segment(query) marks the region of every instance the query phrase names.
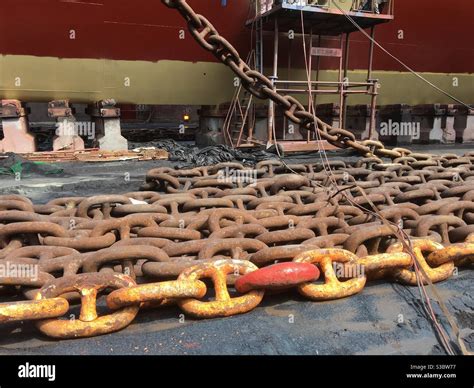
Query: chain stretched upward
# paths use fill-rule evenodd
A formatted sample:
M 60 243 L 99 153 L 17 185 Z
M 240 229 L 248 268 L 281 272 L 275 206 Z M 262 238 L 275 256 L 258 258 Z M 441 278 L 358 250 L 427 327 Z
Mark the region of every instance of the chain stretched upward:
M 319 134 L 318 138 L 328 141 L 332 145 L 344 149 L 352 148 L 365 157 L 376 156 L 389 158 L 395 163 L 411 165 L 429 160 L 439 165 L 449 161 L 444 158 L 436 155 L 426 154 L 416 154 L 404 148 L 387 149 L 381 142 L 373 140 L 358 141 L 353 133 L 347 130 L 330 126 L 305 109 L 303 105 L 295 98 L 289 95 L 283 95 L 275 91 L 271 80 L 261 73 L 250 68 L 240 56 L 234 46 L 218 33 L 218 32 L 208 19 L 194 11 L 192 7 L 184 0 L 161 0 L 166 6 L 177 10 L 187 22 L 190 33 L 201 46 L 230 68 L 240 79 L 244 88 L 254 96 L 260 99 L 269 99 L 284 109 L 285 116 L 292 122 L 309 131 L 314 131 Z M 457 159 L 456 155 L 449 155 L 449 159 Z

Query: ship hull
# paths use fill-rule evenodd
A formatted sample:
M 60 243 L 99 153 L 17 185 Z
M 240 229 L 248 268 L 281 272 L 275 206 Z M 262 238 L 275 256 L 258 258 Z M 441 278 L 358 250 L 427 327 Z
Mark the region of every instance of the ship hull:
M 234 90 L 233 74 L 202 48 L 191 38 L 180 16 L 157 1 L 138 0 L 134 2 L 103 0 L 88 1 L 56 0 L 4 0 L 0 6 L 0 89 L 3 98 L 14 98 L 26 101 L 46 101 L 65 98 L 79 102 L 96 101 L 105 98 L 114 98 L 121 103 L 195 105 L 220 103 L 230 100 Z M 474 88 L 474 49 L 468 39 L 462 40 L 462 36 L 469 36 L 469 19 L 474 7 L 471 2 L 458 0 L 447 4 L 425 0 L 419 0 L 415 8 L 409 0 L 399 0 L 396 7 L 395 21 L 378 28 L 377 37 L 386 47 L 436 84 L 461 99 L 471 101 Z M 449 99 L 424 84 L 383 53 L 376 51 L 373 77 L 380 79 L 382 86 L 378 103 L 383 104 L 402 103 L 450 103 Z M 195 9 L 206 16 L 239 50 L 244 57 L 250 49 L 250 31 L 243 27 L 248 16 L 248 0 L 227 1 L 227 6 L 222 6 L 220 0 L 190 1 Z M 365 80 L 366 74 L 368 44 L 360 34 L 354 34 L 352 45 L 349 77 L 353 80 Z M 323 63 L 321 79 L 335 80 L 334 64 Z M 350 96 L 349 104 L 366 103 L 368 99 Z M 304 72 L 294 68 L 291 75 L 295 79 L 304 79 Z M 457 23 L 446 23 L 451 12 Z M 279 74 L 285 78 L 287 69 L 283 65 Z M 287 53 L 283 43 L 280 55 L 284 58 Z M 331 97 L 321 97 L 320 102 L 331 102 Z M 184 39 L 179 38 L 180 31 L 185 31 Z M 300 51 L 294 44 L 292 51 Z M 404 39 L 399 39 L 402 30 Z

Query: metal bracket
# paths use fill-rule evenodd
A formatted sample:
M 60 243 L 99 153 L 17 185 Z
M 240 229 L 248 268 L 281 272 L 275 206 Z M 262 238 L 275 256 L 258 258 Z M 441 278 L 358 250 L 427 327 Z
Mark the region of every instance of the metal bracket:
M 71 117 L 75 114 L 75 109 L 70 106 L 69 100 L 56 100 L 48 103 L 48 116 L 52 118 L 67 117 Z
M 86 109 L 86 113 L 92 117 L 101 118 L 120 118 L 121 114 L 120 108 L 117 108 L 115 100 L 111 99 L 103 100 L 98 102 L 91 106 Z
M 16 100 L 2 100 L 2 104 L 0 110 L 0 118 L 4 119 L 26 117 L 30 112 L 29 108 L 25 108 L 20 101 Z

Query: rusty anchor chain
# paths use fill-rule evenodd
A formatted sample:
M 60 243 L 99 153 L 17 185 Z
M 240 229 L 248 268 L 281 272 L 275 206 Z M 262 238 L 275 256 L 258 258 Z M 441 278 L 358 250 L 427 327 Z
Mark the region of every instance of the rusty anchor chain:
M 374 280 L 396 282 L 409 286 L 444 281 L 454 276 L 458 267 L 472 268 L 474 253 L 474 185 L 470 172 L 474 169 L 470 159 L 458 164 L 451 158 L 422 157 L 425 163 L 409 165 L 404 158 L 397 163 L 332 162 L 333 173 L 344 196 L 329 186 L 328 177 L 317 164 L 291 165 L 299 174 L 292 174 L 281 161 L 265 161 L 255 167 L 257 182 L 229 182 L 225 185 L 217 184 L 225 170 L 231 167 L 243 173 L 253 169 L 237 163 L 187 170 L 155 168 L 146 181 L 158 190 L 110 196 L 59 198 L 44 205 L 23 206 L 9 201 L 30 204 L 29 200 L 20 196 L 1 198 L 0 226 L 0 323 L 33 320 L 42 333 L 53 338 L 81 338 L 121 330 L 132 322 L 139 310 L 176 305 L 188 315 L 198 318 L 223 317 L 247 312 L 258 306 L 267 294 L 295 290 L 311 301 L 329 301 L 363 292 L 366 283 Z M 95 303 L 102 292 L 112 314 L 97 316 Z M 69 308 L 81 301 L 81 314 L 75 319 L 65 319 Z M 414 251 L 408 252 L 396 236 L 400 230 L 406 235 Z M 19 294 L 30 300 L 22 302 L 9 301 L 9 296 Z M 372 204 L 389 223 L 384 223 L 372 211 Z M 131 197 L 144 202 L 134 207 Z M 215 298 L 207 297 L 212 287 L 215 291 Z M 421 276 L 415 270 L 416 266 L 422 267 Z
M 0 196 L 0 323 L 34 320 L 41 333 L 54 338 L 79 338 L 103 334 L 123 329 L 131 323 L 141 309 L 158 308 L 175 304 L 186 313 L 197 318 L 225 317 L 250 311 L 258 306 L 266 295 L 295 290 L 311 301 L 327 301 L 347 297 L 363 292 L 365 285 L 373 280 L 398 282 L 408 286 L 444 281 L 453 277 L 458 267 L 472 268 L 474 252 L 474 156 L 471 152 L 463 156 L 418 154 L 402 148 L 389 150 L 377 141 L 358 142 L 350 132 L 328 126 L 312 115 L 294 98 L 277 94 L 268 79 L 247 66 L 236 51 L 203 16 L 196 14 L 184 0 L 163 0 L 165 4 L 181 13 L 196 40 L 235 72 L 249 92 L 260 98 L 269 98 L 282 107 L 289 119 L 307 129 L 318 131 L 321 138 L 339 147 L 356 149 L 364 156 L 356 162 L 329 161 L 330 175 L 326 166 L 315 163 L 287 165 L 278 160 L 260 162 L 253 169 L 236 162 L 191 169 L 155 168 L 147 173 L 143 191 L 114 195 L 57 198 L 45 204 L 35 204 L 21 195 Z M 102 293 L 112 314 L 97 315 L 96 302 Z M 233 169 L 254 180 L 228 180 L 225 173 Z M 65 319 L 70 307 L 81 301 L 80 317 Z M 413 250 L 398 241 L 401 232 Z M 208 297 L 214 288 L 215 298 Z

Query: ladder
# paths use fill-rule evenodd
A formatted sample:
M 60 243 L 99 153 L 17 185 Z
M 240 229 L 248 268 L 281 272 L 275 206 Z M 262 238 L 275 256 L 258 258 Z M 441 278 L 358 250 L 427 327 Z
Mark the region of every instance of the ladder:
M 244 137 L 245 128 L 248 128 L 248 137 L 251 137 L 251 133 L 254 126 L 255 118 L 254 120 L 255 112 L 253 101 L 253 95 L 248 92 L 240 83 L 235 92 L 228 111 L 223 125 L 225 140 L 227 144 L 234 148 L 237 148 L 243 145 L 242 140 L 246 142 L 250 139 Z M 246 62 L 251 68 L 251 62 L 255 63 L 255 52 L 251 51 L 248 56 Z

